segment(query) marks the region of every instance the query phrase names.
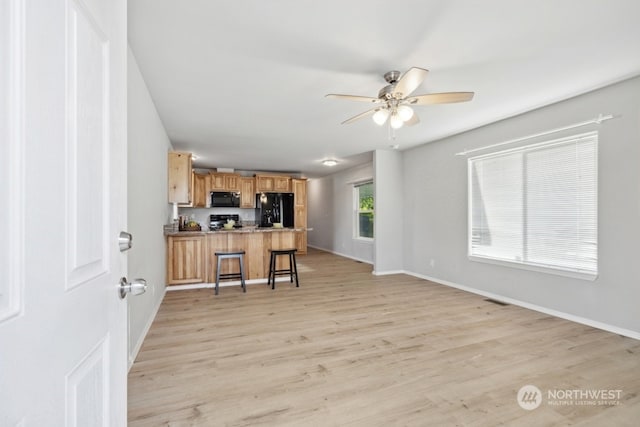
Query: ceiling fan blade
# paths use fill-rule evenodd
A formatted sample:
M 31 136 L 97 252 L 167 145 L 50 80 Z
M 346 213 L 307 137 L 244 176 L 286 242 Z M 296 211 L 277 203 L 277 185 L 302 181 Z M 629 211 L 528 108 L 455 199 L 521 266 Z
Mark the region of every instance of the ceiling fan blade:
M 376 103 L 376 104 L 381 102 L 383 101 L 378 98 L 369 97 L 363 96 L 347 95 L 341 94 L 328 94 L 324 97 L 343 99 L 354 101 L 363 102 Z
M 419 95 L 407 99 L 406 102 L 411 105 L 423 105 L 436 104 L 449 103 L 464 102 L 472 100 L 475 92 L 447 92 L 445 93 L 438 93 Z
M 421 121 L 420 120 L 417 114 L 414 113 L 410 119 L 404 122 L 404 124 L 408 126 L 412 126 L 417 124 Z
M 402 75 L 395 85 L 394 92 L 394 96 L 399 99 L 405 98 L 408 96 L 416 89 L 420 86 L 426 77 L 428 70 L 416 67 L 412 67 L 412 68 Z
M 347 124 L 351 123 L 360 119 L 371 115 L 378 111 L 378 107 L 373 109 L 369 110 L 359 114 L 344 121 L 342 124 Z

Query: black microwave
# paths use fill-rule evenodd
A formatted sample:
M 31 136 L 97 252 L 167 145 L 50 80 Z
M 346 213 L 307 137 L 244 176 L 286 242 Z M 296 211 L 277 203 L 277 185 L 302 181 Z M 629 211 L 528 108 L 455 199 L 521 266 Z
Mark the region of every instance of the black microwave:
M 240 207 L 240 193 L 236 192 L 211 192 L 211 207 Z

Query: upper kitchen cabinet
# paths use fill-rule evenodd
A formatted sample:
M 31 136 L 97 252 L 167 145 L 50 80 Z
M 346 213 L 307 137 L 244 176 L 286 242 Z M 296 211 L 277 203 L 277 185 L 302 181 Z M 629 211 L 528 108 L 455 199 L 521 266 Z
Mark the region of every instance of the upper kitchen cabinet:
M 240 194 L 240 208 L 255 208 L 255 182 L 254 178 L 246 177 L 239 178 Z
M 191 153 L 179 152 L 168 152 L 168 202 L 188 205 L 192 203 L 193 190 L 192 185 L 192 157 Z
M 209 182 L 210 178 L 209 174 L 204 174 L 193 172 L 193 207 L 207 207 L 207 198 L 209 194 L 208 187 L 209 189 L 210 184 Z
M 274 178 L 274 183 L 275 191 L 278 192 L 291 192 L 291 178 L 289 177 L 281 177 L 277 176 L 275 177 Z
M 211 184 L 210 187 L 210 191 L 227 191 L 238 192 L 241 190 L 240 181 L 241 176 L 237 174 L 225 173 L 221 173 L 211 172 L 210 175 Z
M 265 175 L 259 175 L 255 175 L 256 192 L 273 192 L 284 193 L 291 192 L 291 178 L 287 176 Z
M 211 172 L 210 175 L 210 191 L 224 191 L 225 189 L 225 174 L 223 174 Z
M 307 200 L 307 196 L 306 191 L 307 183 L 306 179 L 292 179 L 292 191 L 294 194 L 294 205 L 297 207 L 304 207 L 306 210 Z
M 225 190 L 227 191 L 231 191 L 236 192 L 241 191 L 240 178 L 240 176 L 236 174 L 229 174 L 225 176 Z

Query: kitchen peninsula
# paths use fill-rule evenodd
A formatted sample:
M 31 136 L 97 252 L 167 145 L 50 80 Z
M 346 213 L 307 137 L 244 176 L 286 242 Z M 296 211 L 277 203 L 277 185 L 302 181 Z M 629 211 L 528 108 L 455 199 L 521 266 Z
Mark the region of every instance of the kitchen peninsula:
M 268 276 L 270 255 L 269 250 L 291 248 L 296 247 L 296 241 L 306 229 L 285 228 L 287 229 L 246 227 L 241 229 L 233 230 L 167 232 L 167 280 L 170 285 L 201 283 L 214 283 L 216 275 L 216 265 L 214 253 L 218 251 L 223 252 L 244 250 L 245 275 L 247 280 L 266 279 Z M 222 273 L 230 273 L 230 268 L 237 269 L 237 264 L 224 263 Z M 285 266 L 279 264 L 278 269 Z
M 250 176 L 234 173 L 200 169 L 196 172 L 192 166 L 192 154 L 182 152 L 169 152 L 168 202 L 187 210 L 198 207 L 200 214 L 217 213 L 203 209 L 214 209 L 215 196 L 226 192 L 233 195 L 235 209 L 245 217 L 248 209 L 258 217 L 265 202 L 279 195 L 288 195 L 289 214 L 283 217 L 284 228 L 256 227 L 261 222 L 245 221 L 241 228 L 227 229 L 217 229 L 211 223 L 210 232 L 202 223 L 201 231 L 178 231 L 178 227 L 165 230 L 167 249 L 167 284 L 172 285 L 215 283 L 216 265 L 215 252 L 245 251 L 244 260 L 245 278 L 250 281 L 267 281 L 270 257 L 270 250 L 296 248 L 299 254 L 305 254 L 307 247 L 307 212 L 306 179 L 282 174 L 270 174 L 257 172 Z M 228 273 L 232 269 L 237 272 L 237 263 L 224 262 L 221 273 Z M 277 269 L 284 268 L 289 260 L 279 259 Z M 284 199 L 276 199 L 280 205 L 284 205 Z M 225 213 L 234 213 L 223 207 Z M 275 222 L 279 222 L 279 218 L 274 216 Z

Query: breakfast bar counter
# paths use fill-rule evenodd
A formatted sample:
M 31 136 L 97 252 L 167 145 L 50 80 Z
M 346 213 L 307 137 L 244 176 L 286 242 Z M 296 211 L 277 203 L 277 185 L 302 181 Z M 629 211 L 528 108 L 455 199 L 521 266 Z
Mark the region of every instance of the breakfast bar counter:
M 306 254 L 306 229 L 300 228 L 263 228 L 247 227 L 229 230 L 225 229 L 213 231 L 190 231 L 166 232 L 167 246 L 167 283 L 171 285 L 201 283 L 215 283 L 216 272 L 215 252 L 224 252 L 245 251 L 244 260 L 246 280 L 267 281 L 269 268 L 270 250 L 296 248 L 299 254 Z M 221 273 L 227 273 L 238 267 L 227 262 L 222 267 Z

